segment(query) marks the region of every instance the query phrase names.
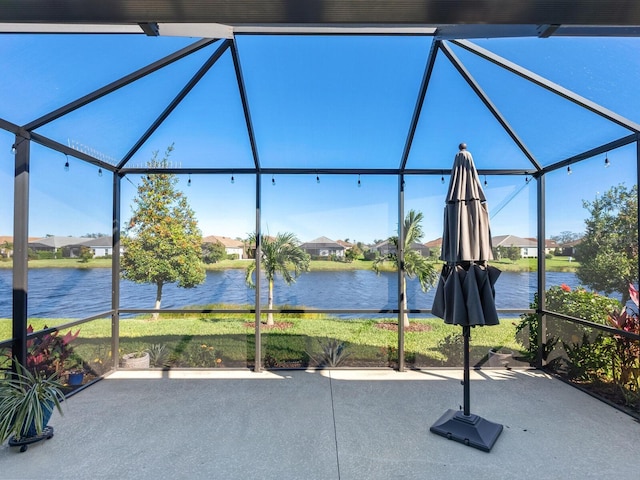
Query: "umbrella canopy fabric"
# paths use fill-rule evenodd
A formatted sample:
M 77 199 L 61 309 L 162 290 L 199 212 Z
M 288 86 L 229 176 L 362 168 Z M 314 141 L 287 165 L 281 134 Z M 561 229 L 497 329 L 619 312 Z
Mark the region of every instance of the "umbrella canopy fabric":
M 444 319 L 445 323 L 466 326 L 495 325 L 499 323 L 495 303 L 495 283 L 501 272 L 497 268 L 486 265 L 487 261 L 493 259 L 488 211 L 485 198 L 471 154 L 467 151 L 465 144 L 460 144 L 460 150 L 455 158 L 444 213 L 444 227 L 442 253 L 441 257 L 445 262 L 438 284 L 432 309 L 433 314 Z
M 441 259 L 448 263 L 455 263 L 463 261 L 485 261 L 493 259 L 489 218 L 485 197 L 471 153 L 467 151 L 465 147 L 460 150 L 454 160 L 444 213 L 444 228 Z
M 465 265 L 456 264 L 452 265 L 444 265 L 438 284 L 431 313 L 441 318 L 448 324 L 468 326 L 498 325 L 499 321 L 495 303 L 495 292 L 494 285 L 501 271 L 494 267 L 475 264 Z

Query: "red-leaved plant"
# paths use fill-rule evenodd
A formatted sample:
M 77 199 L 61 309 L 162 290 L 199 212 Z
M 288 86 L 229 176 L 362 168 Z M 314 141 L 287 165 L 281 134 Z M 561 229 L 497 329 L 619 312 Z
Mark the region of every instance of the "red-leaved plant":
M 61 375 L 65 367 L 65 363 L 73 353 L 73 349 L 70 343 L 78 337 L 80 330 L 78 329 L 75 334 L 70 331 L 61 337 L 57 331 L 33 338 L 27 341 L 27 358 L 26 369 L 32 372 L 41 372 L 48 376 L 56 373 Z M 33 327 L 29 325 L 27 331 L 28 334 L 33 333 Z
M 640 389 L 640 341 L 631 339 L 621 335 L 614 335 L 615 342 L 613 347 L 614 361 L 614 380 L 621 385 L 627 386 L 633 391 L 638 392 Z M 638 315 L 639 299 L 639 291 L 631 284 L 629 284 L 629 290 L 631 301 L 633 301 L 636 307 L 636 312 L 624 305 L 619 312 L 615 311 L 608 316 L 608 320 L 611 325 L 616 328 L 623 331 L 640 335 L 640 319 Z M 616 361 L 619 365 L 615 365 Z

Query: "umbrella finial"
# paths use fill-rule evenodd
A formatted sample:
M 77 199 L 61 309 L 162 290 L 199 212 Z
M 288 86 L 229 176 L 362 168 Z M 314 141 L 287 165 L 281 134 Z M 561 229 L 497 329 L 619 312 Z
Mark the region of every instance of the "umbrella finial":
M 466 143 L 460 143 L 459 146 L 459 150 L 466 150 L 467 146 Z

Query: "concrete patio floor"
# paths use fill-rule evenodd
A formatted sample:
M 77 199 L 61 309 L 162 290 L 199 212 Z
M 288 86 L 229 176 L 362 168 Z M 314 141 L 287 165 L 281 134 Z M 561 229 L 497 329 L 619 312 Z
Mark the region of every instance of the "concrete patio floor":
M 461 370 L 434 370 L 399 372 L 388 370 L 283 371 L 258 373 L 243 371 L 120 371 L 66 400 L 63 417 L 55 413 L 50 423 L 56 429 L 53 439 L 33 445 L 24 454 L 4 444 L 0 449 L 0 478 L 5 479 L 316 479 L 320 480 L 407 479 L 572 479 L 607 478 L 640 479 L 640 424 L 632 418 L 558 380 L 534 370 L 484 370 L 471 372 L 471 413 L 505 426 L 490 454 L 431 433 L 428 428 L 449 408 L 458 409 L 462 401 Z

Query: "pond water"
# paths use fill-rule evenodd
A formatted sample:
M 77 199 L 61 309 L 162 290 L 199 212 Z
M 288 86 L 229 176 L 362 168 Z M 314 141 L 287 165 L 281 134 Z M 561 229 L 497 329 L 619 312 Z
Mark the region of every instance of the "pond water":
M 301 275 L 295 283 L 288 286 L 277 276 L 274 289 L 275 305 L 283 305 L 332 309 L 397 309 L 397 273 L 385 273 L 377 275 L 372 271 L 354 270 L 333 272 L 308 272 Z M 29 271 L 29 302 L 28 313 L 30 317 L 59 318 L 81 318 L 110 309 L 111 273 L 110 269 L 34 269 Z M 244 270 L 231 269 L 223 271 L 208 272 L 205 283 L 191 289 L 183 289 L 171 284 L 163 288 L 162 308 L 172 308 L 219 303 L 238 305 L 254 304 L 255 292 L 244 283 Z M 536 274 L 532 272 L 503 272 L 496 284 L 496 304 L 499 309 L 527 309 L 532 300 L 536 287 Z M 153 308 L 155 297 L 155 286 L 134 283 L 121 280 L 121 308 Z M 7 269 L 0 269 L 0 318 L 10 318 L 12 314 L 12 271 Z M 407 293 L 409 308 L 431 309 L 435 288 L 423 294 L 416 279 L 409 279 Z M 548 272 L 547 277 L 547 286 L 566 284 L 575 288 L 579 283 L 574 273 Z M 261 285 L 261 298 L 264 306 L 267 298 L 267 284 L 263 281 Z

